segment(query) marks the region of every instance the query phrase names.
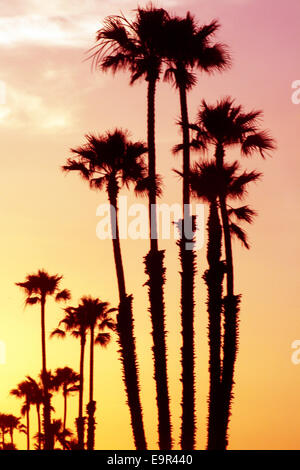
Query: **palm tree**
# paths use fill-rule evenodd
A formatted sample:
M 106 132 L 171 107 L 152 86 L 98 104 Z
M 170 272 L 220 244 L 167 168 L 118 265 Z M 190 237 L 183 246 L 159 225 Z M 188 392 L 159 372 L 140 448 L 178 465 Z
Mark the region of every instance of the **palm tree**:
M 165 73 L 165 81 L 171 81 L 179 91 L 181 116 L 180 121 L 182 132 L 182 144 L 176 146 L 175 151 L 183 150 L 183 162 L 182 166 L 183 180 L 183 191 L 182 196 L 183 218 L 180 243 L 181 277 L 181 298 L 182 354 L 181 358 L 182 366 L 182 403 L 181 448 L 186 450 L 193 449 L 195 445 L 196 422 L 195 415 L 194 341 L 194 279 L 196 271 L 196 258 L 193 249 L 193 240 L 188 233 L 192 227 L 192 220 L 190 212 L 190 190 L 189 186 L 190 152 L 189 119 L 188 115 L 187 94 L 196 83 L 196 76 L 193 72 L 194 68 L 207 72 L 212 72 L 216 70 L 222 70 L 229 65 L 229 58 L 224 45 L 220 44 L 212 44 L 212 38 L 219 27 L 218 21 L 213 21 L 207 25 L 199 27 L 196 22 L 194 17 L 188 12 L 185 18 L 173 17 L 168 21 L 165 36 L 165 49 L 164 53 L 167 64 L 167 69 Z
M 149 292 L 150 312 L 152 327 L 154 366 L 154 376 L 156 383 L 156 396 L 158 416 L 159 449 L 172 449 L 171 422 L 167 374 L 166 333 L 165 327 L 164 294 L 163 287 L 165 282 L 164 251 L 158 249 L 157 228 L 156 197 L 160 195 L 160 178 L 156 173 L 155 117 L 155 107 L 156 87 L 161 73 L 163 61 L 162 48 L 165 26 L 170 17 L 163 8 L 155 8 L 151 3 L 145 8 L 137 8 L 134 21 L 129 21 L 123 16 L 111 16 L 105 19 L 104 26 L 97 33 L 97 44 L 92 50 L 93 63 L 102 70 L 111 70 L 115 72 L 126 69 L 130 71 L 132 85 L 139 79 L 145 79 L 147 83 L 147 135 L 148 157 L 148 173 L 142 185 L 143 189 L 147 190 L 149 199 L 149 228 L 150 250 L 145 258 L 145 271 L 148 276 L 147 284 Z
M 73 337 L 80 339 L 80 343 L 79 386 L 79 402 L 78 417 L 76 421 L 78 442 L 77 443 L 79 451 L 84 449 L 84 431 L 85 419 L 83 415 L 83 402 L 84 380 L 84 361 L 86 338 L 89 326 L 86 311 L 79 305 L 76 307 L 68 307 L 64 309 L 66 315 L 60 323 L 58 328 L 57 328 L 51 333 L 51 337 L 56 336 L 63 338 L 66 336 L 66 332 L 70 332 Z M 64 329 L 59 328 L 63 324 Z
M 25 380 L 18 384 L 17 388 L 10 390 L 10 394 L 16 397 L 24 400 L 24 404 L 21 409 L 21 413 L 23 416 L 26 415 L 26 423 L 27 445 L 27 450 L 30 450 L 30 409 L 33 390 L 32 384 L 29 380 Z
M 214 106 L 209 106 L 203 99 L 198 115 L 196 124 L 191 127 L 198 133 L 193 143 L 196 148 L 206 149 L 208 144 L 212 144 L 215 149 L 215 155 L 216 167 L 221 171 L 224 167 L 224 159 L 226 149 L 239 144 L 242 156 L 249 156 L 256 152 L 260 153 L 263 158 L 266 152 L 274 149 L 275 145 L 273 140 L 266 131 L 259 131 L 259 122 L 262 112 L 258 111 L 245 112 L 241 106 L 235 106 L 233 100 L 227 97 L 220 101 Z M 222 222 L 226 261 L 226 295 L 224 299 L 224 349 L 222 373 L 221 398 L 223 414 L 221 420 L 222 430 L 218 448 L 226 449 L 228 442 L 228 426 L 233 395 L 234 371 L 237 353 L 238 333 L 238 317 L 240 296 L 234 294 L 234 277 L 232 247 L 232 235 L 234 231 L 243 238 L 243 234 L 237 229 L 230 222 L 227 207 L 227 194 L 224 187 L 218 194 Z
M 7 419 L 7 415 L 2 413 L 0 413 L 0 429 L 2 433 L 2 446 L 3 450 L 5 446 L 5 434 L 9 431 Z
M 63 368 L 57 368 L 55 371 L 52 383 L 52 387 L 57 391 L 60 389 L 62 389 L 64 400 L 63 426 L 63 432 L 66 428 L 67 410 L 67 399 L 68 395 L 72 392 L 79 391 L 79 387 L 78 383 L 80 378 L 79 374 L 69 367 L 65 367 Z
M 110 314 L 117 310 L 113 308 L 109 308 L 109 302 L 101 302 L 98 298 L 82 297 L 80 305 L 82 309 L 86 312 L 90 333 L 90 367 L 89 390 L 89 402 L 87 406 L 88 422 L 87 449 L 90 450 L 94 450 L 95 430 L 95 422 L 94 415 L 96 408 L 96 403 L 93 398 L 94 363 L 94 345 L 98 344 L 103 347 L 107 346 L 110 340 L 110 333 L 102 331 L 105 329 L 115 330 L 115 323 Z M 95 338 L 95 329 L 98 327 L 100 331 Z
M 134 325 L 132 311 L 132 296 L 127 294 L 126 289 L 121 249 L 120 245 L 118 219 L 118 206 L 117 201 L 120 187 L 135 182 L 143 176 L 143 168 L 141 156 L 147 152 L 144 144 L 140 142 L 133 143 L 129 141 L 126 132 L 117 129 L 113 132 L 108 132 L 102 136 L 86 135 L 87 143 L 83 146 L 72 150 L 77 158 L 73 159 L 69 158 L 63 169 L 67 171 L 78 171 L 84 179 L 88 180 L 92 188 L 101 189 L 106 188 L 111 208 L 111 219 L 113 248 L 118 285 L 120 303 L 117 318 L 117 331 L 124 376 L 124 380 L 127 396 L 127 400 L 131 415 L 131 422 L 136 449 L 146 449 L 146 441 L 145 437 L 139 387 L 138 371 L 134 332 Z
M 40 408 L 43 403 L 43 387 L 42 383 L 39 383 L 29 376 L 25 378 L 30 382 L 32 387 L 31 396 L 31 404 L 35 405 L 36 407 L 37 416 L 38 424 L 38 433 L 39 437 L 38 444 L 38 448 L 40 451 L 41 447 L 41 417 Z
M 70 450 L 71 448 L 73 433 L 68 429 L 63 429 L 63 425 L 62 420 L 58 419 L 54 419 L 51 423 L 51 424 L 50 428 L 53 441 L 53 448 L 56 442 L 57 442 L 61 445 L 64 450 Z M 38 435 L 37 433 L 34 437 L 36 440 L 40 437 Z M 59 450 L 61 449 L 57 448 L 54 450 Z M 43 434 L 41 438 L 44 438 Z
M 218 169 L 215 162 L 204 162 L 194 165 L 191 174 L 190 181 L 192 193 L 197 197 L 209 203 L 208 234 L 207 260 L 209 266 L 203 277 L 206 283 L 208 291 L 207 305 L 209 318 L 208 331 L 210 357 L 209 362 L 210 383 L 209 400 L 208 433 L 207 450 L 217 450 L 220 439 L 221 388 L 222 373 L 221 362 L 221 316 L 223 312 L 222 284 L 225 271 L 224 263 L 221 259 L 222 253 L 222 228 L 220 220 L 218 198 L 220 192 L 226 193 L 228 199 L 241 199 L 246 193 L 247 183 L 258 180 L 260 173 L 254 172 L 238 174 L 239 165 L 236 161 L 230 165 L 224 165 L 222 170 Z M 226 208 L 230 218 L 234 215 L 239 219 L 251 223 L 255 214 L 247 205 L 236 209 Z M 232 221 L 230 225 L 231 232 L 239 237 L 245 246 L 249 248 L 244 231 Z
M 14 445 L 14 440 L 13 436 L 14 430 L 18 430 L 20 432 L 25 432 L 25 427 L 20 421 L 21 417 L 17 417 L 11 414 L 7 414 L 9 415 L 6 415 L 6 423 L 10 437 L 10 444 L 13 445 Z
M 60 282 L 63 277 L 56 274 L 52 276 L 43 270 L 39 270 L 38 273 L 27 275 L 24 282 L 16 283 L 16 285 L 20 287 L 25 291 L 26 297 L 25 305 L 34 305 L 38 303 L 41 305 L 41 328 L 42 350 L 42 377 L 44 397 L 44 420 L 45 450 L 51 450 L 51 438 L 49 430 L 51 421 L 50 398 L 48 391 L 46 359 L 45 319 L 45 307 L 48 296 L 55 296 L 55 302 L 70 300 L 70 292 L 66 289 L 59 291 Z

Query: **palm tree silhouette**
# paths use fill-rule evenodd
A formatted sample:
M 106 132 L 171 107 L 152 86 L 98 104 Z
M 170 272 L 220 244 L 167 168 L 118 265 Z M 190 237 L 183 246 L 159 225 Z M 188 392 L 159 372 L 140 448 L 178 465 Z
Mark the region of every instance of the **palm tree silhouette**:
M 221 171 L 224 167 L 224 160 L 226 148 L 239 144 L 242 155 L 249 156 L 256 152 L 260 153 L 263 158 L 266 152 L 274 149 L 275 145 L 273 140 L 266 131 L 259 131 L 259 122 L 262 112 L 258 111 L 245 112 L 241 106 L 235 106 L 232 98 L 226 97 L 213 106 L 208 105 L 203 99 L 198 115 L 196 124 L 191 127 L 198 133 L 192 143 L 194 147 L 202 150 L 207 148 L 208 144 L 213 144 L 215 151 L 214 155 L 217 168 Z M 224 351 L 222 371 L 221 396 L 222 405 L 221 430 L 220 439 L 217 446 L 222 449 L 226 449 L 228 442 L 228 426 L 233 395 L 234 370 L 237 352 L 238 334 L 238 317 L 240 296 L 234 294 L 234 277 L 232 247 L 232 233 L 239 234 L 242 239 L 243 235 L 240 230 L 230 223 L 227 207 L 227 194 L 223 187 L 218 196 L 222 222 L 226 260 L 226 295 L 224 299 Z
M 38 424 L 38 435 L 40 436 L 38 442 L 38 448 L 40 451 L 41 447 L 41 417 L 40 408 L 43 403 L 43 387 L 42 383 L 39 383 L 29 376 L 25 378 L 30 382 L 32 387 L 31 392 L 31 404 L 35 405 L 36 407 L 37 416 Z
M 55 296 L 55 301 L 59 302 L 70 299 L 70 292 L 66 289 L 59 291 L 60 282 L 63 277 L 56 274 L 52 276 L 43 270 L 39 270 L 38 273 L 27 275 L 25 281 L 17 283 L 15 284 L 20 287 L 25 291 L 26 297 L 25 305 L 34 305 L 38 303 L 41 305 L 41 328 L 42 350 L 42 377 L 44 397 L 44 414 L 43 418 L 45 441 L 45 450 L 51 450 L 51 438 L 49 430 L 51 421 L 50 398 L 48 391 L 46 360 L 45 318 L 45 307 L 48 296 Z
M 64 402 L 63 425 L 63 432 L 66 428 L 67 410 L 67 400 L 68 396 L 71 392 L 75 392 L 79 391 L 79 387 L 78 383 L 81 376 L 68 366 L 63 368 L 57 368 L 54 373 L 52 384 L 53 389 L 57 391 L 61 389 L 63 394 Z
M 64 310 L 66 315 L 60 322 L 58 327 L 51 333 L 50 337 L 57 336 L 63 338 L 66 336 L 66 332 L 70 332 L 72 336 L 80 339 L 80 343 L 79 386 L 79 402 L 78 417 L 76 420 L 78 442 L 77 440 L 78 450 L 84 450 L 84 431 L 85 419 L 83 415 L 83 402 L 84 380 L 84 357 L 85 353 L 86 337 L 89 325 L 86 311 L 79 305 L 76 307 L 66 307 Z M 64 329 L 59 327 L 63 325 Z
M 27 450 L 30 450 L 30 407 L 32 403 L 32 397 L 33 389 L 31 381 L 26 380 L 19 383 L 16 388 L 11 390 L 10 394 L 20 399 L 24 399 L 24 403 L 21 409 L 22 416 L 26 415 L 26 424 L 27 446 Z
M 71 151 L 76 155 L 75 159 L 69 158 L 63 169 L 67 171 L 78 171 L 83 178 L 89 181 L 91 187 L 100 190 L 106 188 L 111 209 L 111 215 L 112 239 L 119 294 L 119 311 L 117 317 L 117 329 L 121 358 L 124 374 L 124 379 L 128 403 L 131 415 L 131 422 L 136 448 L 140 450 L 146 448 L 146 443 L 139 389 L 138 371 L 133 323 L 132 306 L 132 296 L 127 294 L 126 290 L 122 256 L 119 237 L 118 214 L 118 206 L 117 201 L 120 188 L 124 185 L 128 186 L 144 176 L 144 169 L 141 158 L 147 151 L 145 145 L 141 142 L 130 142 L 126 132 L 117 129 L 113 132 L 108 132 L 102 136 L 86 135 L 87 143 L 83 146 Z
M 176 146 L 173 151 L 183 150 L 183 191 L 182 196 L 183 218 L 180 243 L 181 277 L 181 306 L 182 338 L 183 342 L 182 349 L 182 381 L 183 385 L 182 398 L 181 448 L 186 450 L 194 448 L 196 428 L 195 417 L 194 339 L 194 279 L 196 271 L 196 258 L 192 248 L 192 240 L 188 233 L 193 224 L 190 212 L 190 194 L 189 181 L 190 159 L 190 146 L 189 123 L 187 99 L 187 94 L 196 83 L 196 76 L 193 70 L 197 69 L 207 72 L 225 69 L 229 64 L 229 57 L 223 44 L 212 44 L 212 38 L 219 27 L 218 21 L 212 21 L 209 25 L 198 26 L 194 17 L 188 12 L 185 18 L 172 17 L 167 24 L 165 36 L 165 54 L 167 65 L 167 69 L 165 73 L 165 80 L 170 81 L 179 91 L 181 116 L 180 123 L 182 130 L 182 144 Z
M 53 448 L 56 442 L 57 442 L 61 445 L 64 450 L 71 450 L 71 445 L 73 441 L 73 433 L 68 429 L 63 429 L 63 424 L 61 419 L 54 419 L 51 423 L 50 429 L 53 441 Z M 38 441 L 39 437 L 37 433 L 34 437 Z M 42 439 L 44 439 L 44 435 L 42 433 Z M 55 448 L 55 450 L 60 450 L 60 448 Z
M 158 414 L 159 449 L 172 449 L 170 408 L 167 373 L 167 360 L 164 300 L 164 294 L 163 287 L 165 282 L 164 251 L 158 249 L 157 228 L 156 197 L 160 195 L 160 177 L 156 173 L 155 117 L 155 106 L 156 86 L 162 70 L 163 58 L 162 46 L 164 39 L 164 29 L 169 16 L 166 10 L 149 5 L 145 8 L 137 8 L 135 19 L 130 22 L 123 16 L 111 16 L 105 19 L 104 26 L 96 33 L 97 44 L 92 50 L 94 65 L 105 71 L 110 69 L 114 72 L 128 69 L 131 74 L 131 85 L 139 79 L 145 79 L 147 83 L 147 135 L 148 157 L 148 173 L 140 188 L 147 191 L 149 199 L 149 226 L 150 250 L 145 258 L 145 271 L 149 278 L 146 284 L 149 290 L 150 312 L 152 327 L 154 365 L 154 376 L 156 383 L 156 397 Z
M 18 430 L 20 432 L 25 432 L 25 427 L 20 421 L 21 418 L 15 416 L 11 414 L 6 414 L 8 415 L 3 415 L 5 416 L 5 420 L 6 426 L 10 435 L 10 444 L 14 446 L 14 430 Z
M 9 430 L 8 426 L 8 422 L 7 415 L 2 413 L 0 413 L 0 429 L 2 433 L 2 449 L 6 448 L 5 447 L 5 435 Z
M 110 334 L 102 331 L 105 329 L 115 330 L 115 323 L 110 314 L 117 310 L 113 308 L 109 308 L 109 302 L 101 302 L 98 298 L 82 297 L 81 300 L 80 306 L 85 312 L 87 317 L 88 325 L 90 332 L 90 366 L 89 389 L 89 402 L 87 406 L 88 422 L 87 449 L 92 451 L 94 447 L 95 422 L 94 415 L 96 408 L 96 403 L 93 398 L 94 366 L 94 345 L 98 344 L 104 347 L 110 342 Z M 101 331 L 95 336 L 95 330 L 97 328 Z
M 239 165 L 236 161 L 230 165 L 224 164 L 222 169 L 217 168 L 215 163 L 205 161 L 194 165 L 191 171 L 190 184 L 193 195 L 209 203 L 209 215 L 207 227 L 208 231 L 207 259 L 209 267 L 203 277 L 207 285 L 208 295 L 207 303 L 209 319 L 208 331 L 209 347 L 210 354 L 209 361 L 210 384 L 209 397 L 208 433 L 207 450 L 217 450 L 220 438 L 221 389 L 222 372 L 221 363 L 221 316 L 223 312 L 222 284 L 225 271 L 225 265 L 221 259 L 222 253 L 222 228 L 220 220 L 218 198 L 220 193 L 225 193 L 228 199 L 241 199 L 246 193 L 248 183 L 258 180 L 260 173 L 254 171 L 238 174 Z M 255 214 L 247 205 L 236 209 L 226 208 L 230 218 L 234 215 L 239 219 L 251 223 Z M 248 248 L 245 231 L 231 220 L 230 226 L 231 232 L 239 237 L 244 244 Z

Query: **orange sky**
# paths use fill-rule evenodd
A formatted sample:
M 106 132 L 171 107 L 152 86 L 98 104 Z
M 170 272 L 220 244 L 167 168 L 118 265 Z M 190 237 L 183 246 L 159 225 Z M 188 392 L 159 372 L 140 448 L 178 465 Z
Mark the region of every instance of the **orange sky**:
M 82 144 L 85 132 L 101 132 L 119 126 L 130 130 L 133 139 L 146 139 L 146 83 L 128 87 L 128 74 L 115 76 L 91 73 L 90 64 L 84 61 L 84 53 L 93 43 L 95 32 L 107 14 L 119 14 L 120 8 L 128 16 L 137 3 L 131 0 L 53 1 L 43 5 L 37 0 L 13 0 L 9 2 L 0 1 L 0 78 L 6 85 L 6 104 L 0 104 L 0 132 L 2 236 L 0 318 L 0 340 L 6 343 L 6 363 L 0 366 L 0 412 L 19 414 L 20 404 L 8 391 L 28 375 L 36 377 L 41 367 L 40 346 L 40 320 L 38 307 L 24 308 L 24 297 L 14 283 L 40 268 L 64 275 L 63 287 L 71 288 L 74 304 L 83 294 L 90 294 L 117 305 L 117 294 L 111 242 L 96 239 L 96 207 L 105 200 L 105 195 L 92 192 L 76 175 L 64 176 L 60 170 L 70 148 Z M 199 76 L 199 83 L 189 96 L 189 109 L 192 120 L 203 97 L 212 102 L 225 95 L 231 95 L 248 109 L 264 109 L 264 127 L 269 128 L 277 141 L 278 149 L 271 160 L 262 161 L 258 158 L 241 162 L 249 169 L 257 168 L 264 173 L 263 181 L 251 188 L 250 203 L 260 215 L 248 232 L 252 247 L 250 253 L 234 243 L 237 293 L 242 293 L 240 340 L 233 411 L 230 429 L 230 449 L 299 449 L 300 395 L 300 367 L 291 363 L 291 343 L 300 337 L 299 306 L 299 162 L 297 157 L 300 119 L 300 107 L 291 103 L 291 83 L 300 78 L 299 61 L 299 0 L 284 2 L 269 0 L 189 0 L 183 3 L 176 0 L 162 0 L 159 4 L 179 14 L 191 10 L 202 23 L 217 17 L 223 26 L 217 38 L 229 44 L 233 59 L 231 71 L 213 77 Z M 133 445 L 115 342 L 105 350 L 96 349 L 95 386 L 97 431 L 96 449 L 132 449 Z M 157 448 L 155 398 L 151 352 L 150 325 L 142 260 L 148 248 L 148 241 L 123 241 L 124 261 L 129 292 L 133 292 L 137 343 L 146 430 L 149 448 Z M 166 248 L 167 270 L 166 293 L 170 388 L 175 441 L 178 448 L 181 389 L 179 379 L 179 270 L 176 244 L 172 240 L 161 242 L 160 247 Z M 179 113 L 177 93 L 168 85 L 160 83 L 157 95 L 157 138 L 158 172 L 164 175 L 164 202 L 179 202 L 178 180 L 171 170 L 180 164 L 180 157 L 173 157 L 169 149 L 180 140 L 179 129 L 174 125 Z M 202 278 L 205 267 L 205 249 L 198 252 L 197 300 L 196 319 L 198 448 L 205 448 L 208 378 L 207 315 L 205 305 L 206 293 Z M 48 367 L 53 369 L 67 365 L 78 370 L 79 344 L 75 339 L 59 340 L 48 341 Z M 50 302 L 47 311 L 47 332 L 51 332 L 62 316 L 61 307 Z M 68 426 L 72 427 L 77 409 L 77 396 L 70 399 Z M 54 399 L 57 418 L 62 414 L 62 397 Z M 25 448 L 25 436 L 16 439 L 19 448 Z M 32 409 L 32 433 L 36 432 L 35 415 Z

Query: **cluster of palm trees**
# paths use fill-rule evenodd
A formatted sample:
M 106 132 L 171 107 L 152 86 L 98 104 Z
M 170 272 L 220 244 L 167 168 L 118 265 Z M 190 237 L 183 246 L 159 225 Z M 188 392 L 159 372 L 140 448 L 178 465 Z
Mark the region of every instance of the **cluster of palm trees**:
M 70 300 L 71 296 L 70 291 L 66 289 L 60 290 L 61 275 L 50 275 L 44 270 L 40 270 L 36 273 L 27 275 L 25 281 L 16 284 L 24 290 L 26 296 L 25 305 L 40 305 L 41 320 L 42 368 L 39 381 L 35 381 L 32 377 L 27 376 L 25 380 L 21 382 L 10 393 L 16 397 L 25 400 L 20 413 L 26 416 L 27 449 L 30 449 L 30 409 L 32 405 L 36 406 L 37 415 L 38 431 L 35 437 L 37 441 L 36 449 L 54 450 L 56 440 L 64 450 L 71 449 L 84 449 L 93 450 L 95 441 L 95 421 L 94 416 L 96 405 L 93 395 L 94 387 L 93 383 L 94 375 L 94 346 L 98 344 L 103 347 L 107 346 L 111 338 L 110 332 L 116 330 L 115 321 L 112 315 L 115 309 L 110 307 L 109 303 L 89 296 L 83 296 L 76 307 L 69 306 L 64 308 L 65 315 L 56 329 L 51 333 L 50 338 L 55 336 L 64 337 L 68 332 L 74 337 L 80 339 L 80 373 L 76 372 L 69 367 L 57 368 L 53 374 L 46 368 L 46 346 L 45 309 L 48 298 L 53 297 L 57 302 Z M 77 439 L 72 439 L 72 432 L 66 427 L 67 413 L 67 397 L 73 392 L 79 392 L 79 413 L 76 421 L 77 429 Z M 84 370 L 84 358 L 86 339 L 89 333 L 90 339 L 89 402 L 86 407 L 87 415 L 87 439 L 85 439 L 85 425 L 86 417 L 83 412 Z M 51 414 L 54 410 L 51 403 L 52 393 L 62 391 L 64 402 L 63 419 L 52 419 Z M 41 406 L 43 412 L 41 418 Z
M 83 296 L 78 306 L 64 308 L 65 316 L 51 336 L 63 337 L 69 333 L 80 340 L 80 374 L 70 373 L 75 381 L 59 385 L 63 390 L 65 405 L 63 424 L 51 419 L 51 394 L 55 381 L 46 367 L 45 304 L 50 295 L 58 301 L 70 300 L 70 291 L 59 289 L 61 276 L 51 276 L 44 271 L 28 276 L 19 286 L 25 290 L 27 305 L 39 303 L 41 308 L 42 366 L 40 390 L 43 409 L 43 432 L 39 429 L 39 445 L 51 450 L 54 445 L 54 427 L 66 441 L 66 408 L 67 394 L 78 389 L 79 401 L 76 449 L 93 449 L 95 438 L 95 402 L 93 392 L 94 344 L 106 345 L 110 338 L 109 330 L 116 332 L 135 447 L 139 450 L 148 449 L 144 426 L 134 329 L 133 296 L 127 289 L 118 225 L 118 196 L 123 187 L 133 187 L 136 194 L 146 193 L 149 203 L 149 250 L 144 259 L 149 299 L 149 310 L 152 326 L 154 374 L 158 420 L 158 444 L 160 449 L 167 450 L 174 446 L 172 430 L 168 381 L 164 289 L 166 270 L 164 263 L 165 252 L 158 247 L 156 203 L 162 192 L 162 178 L 157 172 L 155 114 L 156 88 L 161 78 L 171 83 L 178 90 L 182 141 L 172 149 L 174 153 L 182 152 L 182 170 L 177 172 L 182 179 L 182 218 L 180 225 L 179 255 L 181 266 L 181 331 L 182 339 L 181 356 L 182 408 L 180 446 L 184 451 L 194 449 L 196 438 L 194 319 L 195 309 L 195 274 L 198 269 L 194 242 L 186 230 L 195 221 L 190 209 L 191 197 L 208 203 L 209 211 L 208 221 L 207 268 L 203 276 L 207 287 L 207 298 L 210 383 L 207 440 L 207 449 L 226 449 L 228 445 L 228 429 L 233 396 L 234 374 L 238 346 L 240 295 L 236 293 L 234 286 L 234 264 L 232 240 L 235 236 L 249 249 L 246 231 L 239 225 L 244 222 L 251 223 L 256 213 L 249 206 L 237 204 L 247 195 L 248 184 L 259 180 L 261 173 L 241 169 L 239 162 L 229 159 L 231 148 L 239 148 L 241 156 L 250 156 L 257 153 L 263 157 L 276 147 L 269 133 L 260 129 L 261 111 L 247 112 L 230 97 L 226 97 L 211 105 L 202 99 L 195 122 L 190 121 L 188 110 L 188 93 L 197 83 L 197 71 L 210 73 L 225 71 L 230 65 L 230 56 L 226 46 L 215 41 L 214 37 L 220 26 L 216 20 L 201 26 L 189 12 L 185 17 L 175 16 L 150 4 L 144 8 L 138 7 L 133 20 L 121 15 L 107 17 L 96 36 L 96 45 L 88 52 L 94 66 L 99 72 L 129 70 L 131 85 L 143 78 L 147 84 L 147 142 L 130 140 L 128 131 L 118 128 L 95 135 L 87 133 L 85 145 L 71 149 L 72 154 L 63 167 L 65 172 L 76 171 L 93 189 L 106 191 L 111 208 L 112 241 L 119 297 L 118 309 L 111 309 L 109 303 Z M 85 418 L 83 408 L 83 371 L 85 348 L 87 333 L 90 337 L 90 358 L 89 401 L 87 405 L 87 440 L 85 440 Z M 192 161 L 190 151 L 195 151 L 200 157 Z M 30 409 L 25 394 L 24 410 Z M 110 315 L 116 310 L 116 320 Z M 62 448 L 71 448 L 65 442 Z

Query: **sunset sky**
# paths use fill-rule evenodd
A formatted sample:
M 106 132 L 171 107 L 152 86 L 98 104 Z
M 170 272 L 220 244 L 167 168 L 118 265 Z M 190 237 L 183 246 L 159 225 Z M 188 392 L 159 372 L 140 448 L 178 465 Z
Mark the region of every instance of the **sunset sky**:
M 6 344 L 6 363 L 0 365 L 0 412 L 20 414 L 21 402 L 8 394 L 27 374 L 36 378 L 41 368 L 40 315 L 38 307 L 24 307 L 24 295 L 15 284 L 40 268 L 64 275 L 62 286 L 71 289 L 73 306 L 84 295 L 92 295 L 117 306 L 118 299 L 111 241 L 96 238 L 97 206 L 107 200 L 105 194 L 94 192 L 76 174 L 64 175 L 59 168 L 70 154 L 69 149 L 84 143 L 84 134 L 122 127 L 130 131 L 132 139 L 146 140 L 146 83 L 142 82 L 130 87 L 128 73 L 113 75 L 91 71 L 91 63 L 85 59 L 105 16 L 122 12 L 129 18 L 137 4 L 135 0 L 68 0 L 45 2 L 34 0 L 0 0 L 0 80 L 6 85 L 6 102 L 0 105 L 0 133 L 2 238 L 0 316 L 0 340 Z M 299 152 L 300 106 L 292 103 L 292 82 L 300 78 L 299 44 L 300 40 L 300 0 L 184 0 L 162 0 L 154 3 L 182 16 L 189 9 L 202 24 L 217 18 L 222 25 L 216 38 L 229 46 L 233 63 L 229 71 L 211 76 L 199 75 L 198 84 L 189 95 L 189 115 L 192 122 L 203 97 L 211 104 L 229 94 L 247 110 L 260 109 L 264 110 L 263 127 L 269 129 L 278 144 L 273 156 L 264 161 L 257 157 L 241 160 L 242 167 L 261 170 L 265 175 L 261 182 L 251 187 L 248 202 L 260 214 L 248 231 L 251 247 L 249 252 L 234 241 L 236 292 L 242 294 L 240 321 L 240 345 L 236 369 L 233 412 L 230 427 L 230 449 L 300 449 L 300 367 L 291 362 L 291 343 L 300 337 L 299 264 L 300 209 L 300 171 Z M 150 449 L 157 449 L 157 427 L 149 315 L 143 260 L 150 244 L 144 240 L 124 240 L 122 244 L 128 292 L 134 295 L 135 328 L 147 441 Z M 134 449 L 117 347 L 114 340 L 105 350 L 95 350 L 95 398 L 97 402 L 96 449 Z M 159 243 L 166 252 L 167 280 L 165 289 L 168 338 L 168 364 L 175 448 L 179 448 L 181 387 L 180 380 L 180 285 L 178 251 L 174 240 L 164 240 Z M 179 180 L 172 170 L 180 167 L 180 156 L 174 157 L 170 149 L 180 141 L 180 131 L 176 123 L 179 116 L 179 97 L 169 84 L 159 83 L 157 94 L 157 146 L 158 172 L 164 176 L 164 203 L 180 202 Z M 205 248 L 198 252 L 196 324 L 197 448 L 205 448 L 208 386 L 208 361 L 206 291 L 202 277 L 205 267 Z M 48 369 L 69 366 L 79 370 L 79 341 L 69 338 L 65 340 L 53 339 L 47 342 Z M 47 334 L 51 332 L 62 318 L 62 307 L 51 301 L 47 307 Z M 78 406 L 78 396 L 69 400 L 68 427 L 73 429 Z M 54 400 L 56 418 L 62 417 L 62 398 L 59 394 Z M 17 448 L 26 448 L 25 435 L 16 434 Z M 37 432 L 35 410 L 31 409 L 33 435 Z M 88 361 L 86 361 L 85 392 L 88 387 Z

